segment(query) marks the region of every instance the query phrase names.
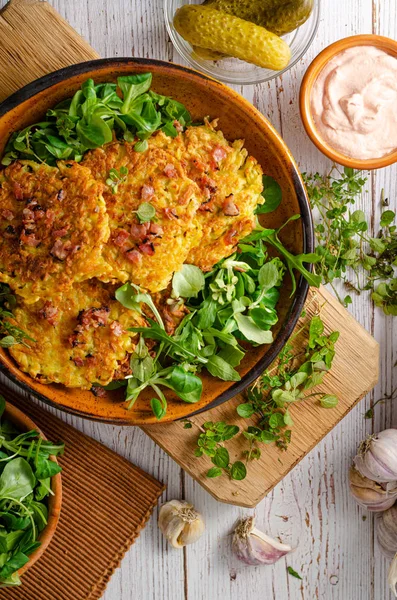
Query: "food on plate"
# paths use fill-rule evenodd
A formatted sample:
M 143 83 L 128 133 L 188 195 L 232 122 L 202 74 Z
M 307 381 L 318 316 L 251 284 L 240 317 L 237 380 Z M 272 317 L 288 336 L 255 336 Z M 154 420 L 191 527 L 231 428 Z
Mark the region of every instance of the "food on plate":
M 176 11 L 173 22 L 176 30 L 190 45 L 204 48 L 237 58 L 264 68 L 279 70 L 286 68 L 290 60 L 291 54 L 288 44 L 273 33 L 253 23 L 215 9 L 210 5 L 206 6 L 200 5 L 184 5 Z
M 29 303 L 67 289 L 73 283 L 85 280 L 107 269 L 101 254 L 103 242 L 109 237 L 108 217 L 102 193 L 103 185 L 96 181 L 88 169 L 77 164 L 60 161 L 57 168 L 31 161 L 15 161 L 0 172 L 0 281 L 7 284 Z
M 22 583 L 17 571 L 29 563 L 29 557 L 41 544 L 39 537 L 48 523 L 48 500 L 53 491 L 51 487 L 51 478 L 61 472 L 61 467 L 49 457 L 63 454 L 64 446 L 62 442 L 55 443 L 41 438 L 35 430 L 24 432 L 18 431 L 15 425 L 4 416 L 5 400 L 0 395 L 0 428 L 2 433 L 1 456 L 2 471 L 0 477 L 0 523 L 1 551 L 0 586 L 17 586 Z
M 305 23 L 309 17 L 313 9 L 313 4 L 314 0 L 206 0 L 202 3 L 218 10 L 252 22 L 263 27 L 279 36 L 289 33 Z
M 115 278 L 122 282 L 131 281 L 152 292 L 161 291 L 167 287 L 175 271 L 179 270 L 187 258 L 191 248 L 199 244 L 202 236 L 201 223 L 194 218 L 203 201 L 202 193 L 198 186 L 187 174 L 183 164 L 183 156 L 179 158 L 170 150 L 159 148 L 152 137 L 148 142 L 148 149 L 142 152 L 135 151 L 133 144 L 115 142 L 87 153 L 82 163 L 89 168 L 93 176 L 104 185 L 104 194 L 110 229 L 110 237 L 103 250 L 103 258 L 110 266 L 110 278 Z M 116 190 L 106 183 L 110 171 L 124 168 L 126 173 Z M 155 137 L 160 136 L 165 139 L 165 147 L 169 138 L 160 131 Z
M 8 348 L 20 369 L 42 383 L 57 383 L 74 388 L 91 389 L 97 396 L 122 386 L 130 409 L 144 389 L 152 389 L 151 409 L 158 420 L 166 413 L 167 401 L 163 388 L 172 390 L 183 402 L 198 403 L 202 392 L 201 369 L 224 381 L 239 381 L 239 366 L 250 346 L 273 342 L 272 328 L 278 321 L 277 304 L 287 267 L 292 278 L 292 294 L 296 288 L 294 269 L 316 286 L 320 281 L 303 266 L 312 257 L 291 255 L 278 238 L 278 230 L 260 227 L 257 216 L 275 210 L 281 202 L 281 188 L 246 151 L 243 140 L 227 141 L 214 120 L 194 123 L 184 105 L 150 90 L 151 75 L 146 73 L 119 77 L 116 84 L 87 81 L 74 95 L 47 112 L 46 119 L 11 135 L 1 162 L 5 165 L 0 174 L 0 221 L 4 233 L 0 248 L 0 346 Z M 268 254 L 271 245 L 283 259 Z
M 397 149 L 397 58 L 374 46 L 361 46 L 351 47 L 335 55 L 323 68 L 315 81 L 311 92 L 310 103 L 314 124 L 318 132 L 325 142 L 345 156 L 363 160 L 383 157 Z
M 129 358 L 135 347 L 137 335 L 128 330 L 132 327 L 143 326 L 147 324 L 144 318 L 135 311 L 124 308 L 114 297 L 115 288 L 93 279 L 86 282 L 72 286 L 68 293 L 54 294 L 50 300 L 42 299 L 33 304 L 27 305 L 20 301 L 13 312 L 17 326 L 28 332 L 35 341 L 29 341 L 28 345 L 17 344 L 10 347 L 9 351 L 21 368 L 42 383 L 60 383 L 66 386 L 91 389 L 94 384 L 107 385 L 114 379 L 120 379 L 129 374 Z

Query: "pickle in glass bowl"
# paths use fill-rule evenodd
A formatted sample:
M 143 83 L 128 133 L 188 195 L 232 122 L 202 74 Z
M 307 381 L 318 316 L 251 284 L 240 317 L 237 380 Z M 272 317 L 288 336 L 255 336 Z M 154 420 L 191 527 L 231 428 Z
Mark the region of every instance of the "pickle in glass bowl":
M 288 65 L 291 55 L 288 44 L 278 36 L 262 27 L 251 22 L 220 11 L 211 6 L 197 5 L 184 5 L 176 11 L 173 22 L 176 31 L 191 45 L 234 57 L 263 68 L 275 70 L 282 70 Z
M 232 15 L 251 22 L 263 27 L 279 36 L 284 35 L 293 31 L 306 22 L 312 12 L 313 8 L 314 0 L 205 0 L 203 4 Z

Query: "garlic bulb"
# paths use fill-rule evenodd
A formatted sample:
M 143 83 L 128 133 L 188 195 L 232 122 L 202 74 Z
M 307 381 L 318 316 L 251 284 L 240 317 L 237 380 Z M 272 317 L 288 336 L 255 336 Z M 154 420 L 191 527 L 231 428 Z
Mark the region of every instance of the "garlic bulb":
M 366 440 L 362 442 L 359 448 L 358 453 L 354 460 L 355 467 L 362 475 L 376 482 L 381 483 L 397 481 L 397 429 L 388 429 L 375 435 L 369 436 Z
M 394 506 L 385 511 L 377 521 L 376 526 L 377 540 L 384 554 L 389 557 L 393 557 L 397 552 L 397 505 Z
M 269 565 L 273 564 L 282 557 L 293 550 L 289 545 L 283 544 L 271 538 L 254 527 L 255 521 L 253 516 L 239 521 L 235 529 L 232 542 L 232 547 L 234 552 L 238 559 L 250 565 L 260 565 L 262 564 Z
M 394 506 L 383 512 L 377 523 L 377 540 L 384 554 L 389 557 L 394 557 L 390 566 L 388 577 L 388 582 L 391 590 L 397 598 L 397 503 Z
M 366 477 L 362 476 L 356 468 L 352 467 L 349 472 L 350 490 L 357 503 L 362 507 L 372 512 L 380 512 L 388 509 L 397 501 L 397 487 L 392 484 L 380 484 L 370 480 Z
M 194 506 L 184 501 L 172 500 L 161 506 L 159 513 L 158 524 L 160 529 L 171 545 L 175 548 L 181 548 L 196 541 L 203 534 L 205 527 L 202 515 L 194 509 Z

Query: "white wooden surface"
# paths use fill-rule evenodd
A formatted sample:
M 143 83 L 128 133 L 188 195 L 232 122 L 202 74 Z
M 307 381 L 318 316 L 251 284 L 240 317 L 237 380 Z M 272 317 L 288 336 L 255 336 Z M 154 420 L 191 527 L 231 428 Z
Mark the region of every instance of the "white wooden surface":
M 272 567 L 245 567 L 235 562 L 231 554 L 229 533 L 237 517 L 253 512 L 218 503 L 204 491 L 138 429 L 97 424 L 64 415 L 60 416 L 145 469 L 168 485 L 164 500 L 183 497 L 194 503 L 206 517 L 207 531 L 198 543 L 182 552 L 169 548 L 157 530 L 156 513 L 111 580 L 103 600 L 273 600 L 391 600 L 386 584 L 387 562 L 381 557 L 374 538 L 373 520 L 354 504 L 348 493 L 347 471 L 358 444 L 368 433 L 397 425 L 397 404 L 377 405 L 373 422 L 364 419 L 364 413 L 374 400 L 392 391 L 396 385 L 397 324 L 372 307 L 367 297 L 355 297 L 351 312 L 381 342 L 381 379 L 375 392 L 361 402 L 327 438 L 256 508 L 258 527 L 298 546 L 295 553 Z M 312 58 L 329 43 L 346 36 L 358 33 L 378 33 L 396 38 L 397 32 L 397 10 L 395 0 L 324 0 L 321 23 L 316 40 L 303 60 L 281 79 L 267 84 L 238 89 L 265 114 L 282 134 L 303 170 L 323 171 L 329 167 L 328 161 L 313 147 L 304 133 L 299 117 L 297 99 L 301 79 Z M 167 36 L 164 24 L 162 0 L 50 0 L 54 6 L 91 44 L 103 56 L 136 56 L 181 62 Z M 383 186 L 395 209 L 397 169 L 393 167 L 372 174 L 361 204 L 375 226 L 378 220 L 380 192 Z M 287 575 L 286 564 L 293 566 L 303 577 L 302 582 Z

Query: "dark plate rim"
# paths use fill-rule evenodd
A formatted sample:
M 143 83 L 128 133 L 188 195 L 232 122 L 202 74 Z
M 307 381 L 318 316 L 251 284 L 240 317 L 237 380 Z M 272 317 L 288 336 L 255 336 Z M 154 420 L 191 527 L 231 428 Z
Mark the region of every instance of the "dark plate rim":
M 158 65 L 189 73 L 223 87 L 227 86 L 204 74 L 184 66 L 155 59 L 121 57 L 98 59 L 87 61 L 66 67 L 48 74 L 28 84 L 4 100 L 0 105 L 0 117 L 31 97 L 73 76 L 83 74 L 99 67 L 125 65 L 131 63 L 145 66 Z M 243 391 L 268 368 L 277 357 L 291 335 L 299 319 L 305 303 L 309 289 L 309 283 L 300 275 L 293 303 L 283 325 L 269 350 L 247 374 L 240 380 L 223 392 L 208 405 L 185 416 L 182 420 L 189 418 L 217 407 Z M 311 210 L 305 188 L 295 162 L 291 161 L 290 166 L 293 182 L 301 213 L 301 217 L 303 240 L 303 253 L 310 253 L 314 251 L 314 234 Z M 91 420 L 122 425 L 132 425 L 130 421 L 121 419 L 109 420 L 58 404 L 50 400 L 10 373 L 3 363 L 0 363 L 0 371 L 22 389 L 48 405 L 68 413 Z

